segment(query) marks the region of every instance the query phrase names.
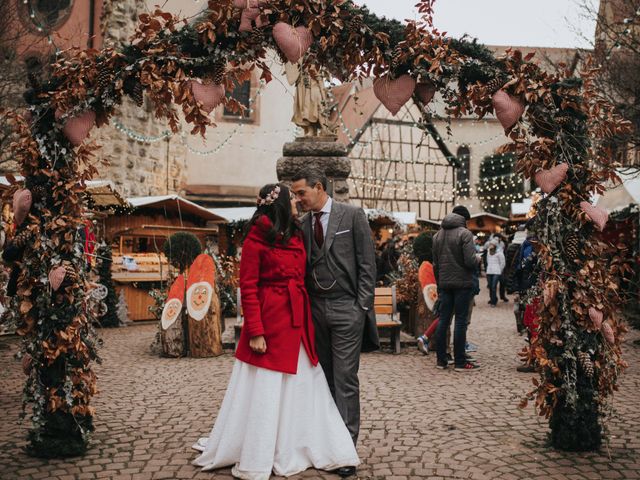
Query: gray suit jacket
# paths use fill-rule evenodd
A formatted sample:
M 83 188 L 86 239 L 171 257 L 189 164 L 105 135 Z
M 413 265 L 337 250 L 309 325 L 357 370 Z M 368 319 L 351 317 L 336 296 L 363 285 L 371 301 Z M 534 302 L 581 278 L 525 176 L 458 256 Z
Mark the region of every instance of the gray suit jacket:
M 372 351 L 380 348 L 375 315 L 374 302 L 376 274 L 375 251 L 370 228 L 364 211 L 360 208 L 347 204 L 339 203 L 333 200 L 329 222 L 323 247 L 329 269 L 345 272 L 350 280 L 348 285 L 340 285 L 342 289 L 348 292 L 356 298 L 359 305 L 367 310 L 364 332 L 362 351 Z M 301 219 L 305 241 L 309 268 L 311 255 L 311 243 L 313 236 L 312 223 L 312 215 L 307 214 Z

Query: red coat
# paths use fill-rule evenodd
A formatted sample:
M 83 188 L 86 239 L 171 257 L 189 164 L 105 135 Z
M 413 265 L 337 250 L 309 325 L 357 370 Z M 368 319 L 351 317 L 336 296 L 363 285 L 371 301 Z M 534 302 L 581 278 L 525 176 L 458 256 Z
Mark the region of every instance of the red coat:
M 277 240 L 273 247 L 264 236 L 272 224 L 267 217 L 263 215 L 251 229 L 243 245 L 240 266 L 240 285 L 244 322 L 235 357 L 244 362 L 263 368 L 291 374 L 296 374 L 301 341 L 313 366 L 318 364 L 309 298 L 305 286 L 306 255 L 301 232 L 292 237 L 286 246 Z M 252 352 L 248 343 L 251 337 L 265 335 L 267 350 L 264 354 Z

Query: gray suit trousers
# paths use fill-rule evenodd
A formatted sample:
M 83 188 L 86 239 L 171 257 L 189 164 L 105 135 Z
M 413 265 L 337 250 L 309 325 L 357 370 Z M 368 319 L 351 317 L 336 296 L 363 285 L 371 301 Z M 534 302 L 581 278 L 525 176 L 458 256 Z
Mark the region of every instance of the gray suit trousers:
M 366 313 L 357 303 L 355 298 L 349 295 L 345 295 L 337 298 L 328 298 L 316 296 L 311 296 L 311 306 L 313 321 L 315 329 L 317 351 L 319 359 L 338 409 L 351 435 L 355 446 L 358 438 L 360 423 L 360 405 L 358 372 Z

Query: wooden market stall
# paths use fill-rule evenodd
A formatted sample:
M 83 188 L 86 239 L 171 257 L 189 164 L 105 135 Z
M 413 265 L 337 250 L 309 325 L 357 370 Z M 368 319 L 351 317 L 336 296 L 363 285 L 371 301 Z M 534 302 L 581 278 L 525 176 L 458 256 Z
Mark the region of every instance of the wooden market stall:
M 485 234 L 500 233 L 509 220 L 508 218 L 486 212 L 479 212 L 481 213 L 472 214 L 470 219 L 467 223 L 467 228 L 471 231 L 476 234 L 481 232 Z
M 110 216 L 103 221 L 105 238 L 113 247 L 113 276 L 118 292 L 124 291 L 130 320 L 136 321 L 155 319 L 148 308 L 155 303 L 148 292 L 169 279 L 170 266 L 162 251 L 165 242 L 170 235 L 179 231 L 193 233 L 200 241 L 204 249 L 208 237 L 215 236 L 218 230 L 217 224 L 225 222 L 223 218 L 196 204 L 177 195 L 165 195 L 161 196 L 137 197 L 127 199 L 129 205 L 127 209 Z

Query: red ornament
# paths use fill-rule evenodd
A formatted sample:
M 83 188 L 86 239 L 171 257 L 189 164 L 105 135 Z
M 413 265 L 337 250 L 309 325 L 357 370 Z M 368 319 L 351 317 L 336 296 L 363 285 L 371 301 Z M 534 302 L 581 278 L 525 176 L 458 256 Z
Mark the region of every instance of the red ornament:
M 225 97 L 225 89 L 224 85 L 219 85 L 211 83 L 209 84 L 203 84 L 194 80 L 190 80 L 190 86 L 194 97 L 201 105 L 202 109 L 208 113 L 221 104 Z
M 404 74 L 393 80 L 388 76 L 376 79 L 373 86 L 374 94 L 392 114 L 394 117 L 411 97 L 416 87 L 416 80 L 408 74 Z
M 74 117 L 67 118 L 63 127 L 63 133 L 74 146 L 79 146 L 85 139 L 95 124 L 96 116 L 95 112 L 91 110 L 88 110 Z M 64 112 L 57 110 L 55 116 L 57 120 L 61 118 Z
M 594 206 L 590 203 L 586 201 L 580 202 L 580 206 L 583 211 L 594 224 L 594 225 L 598 231 L 602 232 L 604 229 L 608 220 L 608 214 L 605 210 L 600 207 Z
M 493 95 L 492 100 L 495 113 L 496 116 L 505 130 L 510 128 L 517 123 L 524 112 L 525 107 L 519 99 L 508 94 L 504 90 L 500 90 Z
M 13 200 L 13 205 L 14 219 L 17 225 L 21 225 L 25 220 L 32 205 L 32 194 L 30 190 L 26 189 L 19 189 L 14 193 Z
M 566 178 L 568 170 L 568 164 L 562 163 L 547 170 L 540 170 L 535 175 L 535 181 L 544 193 L 549 194 L 555 190 Z
M 293 27 L 285 22 L 278 22 L 273 28 L 273 36 L 276 43 L 289 62 L 296 63 L 306 52 L 310 47 L 313 42 L 313 38 L 312 34 L 307 27 L 303 26 Z

